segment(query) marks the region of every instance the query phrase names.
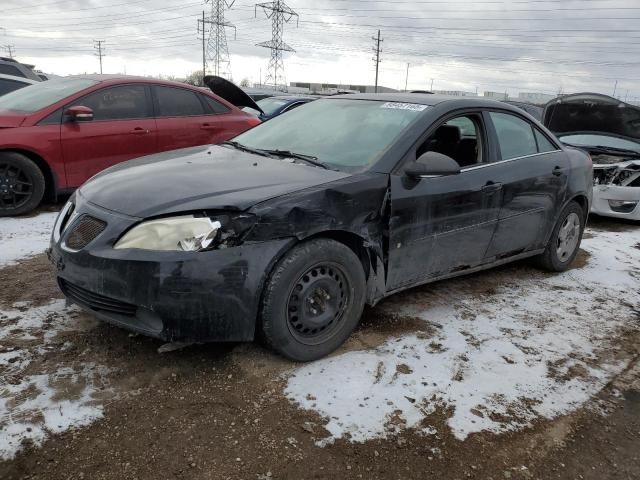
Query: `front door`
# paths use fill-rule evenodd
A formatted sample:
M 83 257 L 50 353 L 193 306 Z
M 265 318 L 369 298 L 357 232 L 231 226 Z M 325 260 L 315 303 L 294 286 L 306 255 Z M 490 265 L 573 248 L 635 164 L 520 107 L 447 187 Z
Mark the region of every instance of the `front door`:
M 150 95 L 146 86 L 141 84 L 132 84 L 101 89 L 73 102 L 73 106 L 83 106 L 91 108 L 94 114 L 93 121 L 72 121 L 64 116 L 61 128 L 61 144 L 69 186 L 79 186 L 92 176 L 104 169 L 124 161 L 157 152 L 156 125 L 151 113 Z
M 413 179 L 400 172 L 391 176 L 391 207 L 387 287 L 390 291 L 475 266 L 482 263 L 496 227 L 502 196 L 501 185 L 494 180 L 492 168 L 486 168 L 482 160 L 489 160 L 493 150 L 489 148 L 482 114 L 476 113 L 456 117 L 447 121 L 439 127 L 410 154 L 410 158 L 417 158 L 427 151 L 436 151 L 454 158 L 462 167 L 461 174 Z

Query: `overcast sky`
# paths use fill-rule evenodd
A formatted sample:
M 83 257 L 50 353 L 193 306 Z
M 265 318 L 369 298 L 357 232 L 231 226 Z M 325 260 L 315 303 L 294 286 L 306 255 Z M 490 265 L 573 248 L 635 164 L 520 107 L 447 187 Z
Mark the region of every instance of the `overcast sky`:
M 346 84 L 374 84 L 373 37 L 380 27 L 383 39 L 379 84 L 404 90 L 408 62 L 408 89 L 420 89 L 435 89 L 509 92 L 530 91 L 547 93 L 593 91 L 612 95 L 617 80 L 616 96 L 640 101 L 640 3 L 636 0 L 343 0 L 289 0 L 288 5 L 299 13 L 299 23 L 285 24 L 284 40 L 298 51 L 285 54 L 286 81 L 328 82 Z M 144 75 L 167 75 L 182 76 L 201 68 L 202 51 L 197 32 L 197 20 L 210 5 L 194 0 L 2 0 L 0 45 L 13 45 L 18 59 L 50 73 L 62 75 L 98 71 L 98 59 L 94 56 L 93 40 L 105 40 L 104 72 Z M 271 21 L 248 0 L 237 0 L 225 17 L 237 26 L 237 39 L 231 29 L 227 31 L 233 78 L 238 83 L 245 77 L 256 83 L 265 74 L 270 52 L 254 44 L 271 39 Z

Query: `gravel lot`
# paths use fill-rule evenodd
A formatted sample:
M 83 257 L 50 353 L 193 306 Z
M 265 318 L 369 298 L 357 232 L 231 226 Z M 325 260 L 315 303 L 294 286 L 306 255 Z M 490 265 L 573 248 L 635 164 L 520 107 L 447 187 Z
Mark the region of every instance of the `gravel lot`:
M 34 217 L 0 221 L 0 478 L 86 479 L 161 478 L 217 479 L 432 478 L 574 478 L 613 479 L 640 478 L 640 227 L 593 218 L 574 269 L 557 276 L 542 272 L 525 262 L 420 288 L 394 296 L 366 313 L 361 326 L 344 347 L 327 359 L 304 365 L 292 364 L 254 344 L 217 344 L 158 353 L 161 343 L 105 325 L 65 303 L 43 252 L 55 214 L 44 210 Z

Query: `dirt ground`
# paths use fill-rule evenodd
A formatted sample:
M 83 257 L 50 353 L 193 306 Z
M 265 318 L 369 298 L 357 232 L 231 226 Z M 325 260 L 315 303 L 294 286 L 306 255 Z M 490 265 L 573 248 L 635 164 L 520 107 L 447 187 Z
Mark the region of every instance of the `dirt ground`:
M 58 332 L 21 375 L 46 371 L 62 363 L 77 367 L 89 359 L 111 371 L 102 388 L 103 418 L 87 426 L 52 435 L 40 446 L 26 444 L 14 459 L 0 462 L 0 479 L 258 479 L 495 479 L 640 479 L 640 329 L 628 331 L 621 340 L 621 347 L 633 361 L 601 391 L 591 406 L 552 420 L 541 420 L 525 430 L 500 434 L 472 433 L 464 442 L 456 439 L 445 425 L 452 412 L 440 409 L 429 416 L 429 424 L 437 427 L 437 435 L 425 436 L 408 429 L 387 438 L 355 443 L 342 439 L 321 448 L 315 443 L 326 436 L 326 418 L 298 408 L 283 396 L 284 375 L 293 366 L 256 344 L 195 346 L 159 355 L 160 343 L 94 321 L 89 315 L 77 313 L 73 322 L 82 327 Z M 0 270 L 0 307 L 45 305 L 53 298 L 62 298 L 44 254 Z M 383 314 L 370 308 L 358 330 L 339 353 L 378 346 L 390 336 L 414 331 L 428 339 L 431 334 L 429 324 L 409 317 Z M 491 295 L 496 286 L 521 275 L 544 275 L 525 262 L 474 276 L 478 295 Z M 633 229 L 638 226 L 595 219 L 591 228 Z M 41 342 L 39 338 L 26 340 L 16 334 L 15 343 L 3 342 L 0 352 L 13 350 L 20 342 Z M 59 395 L 73 395 L 76 384 L 58 387 Z M 467 279 L 446 281 L 443 288 L 457 289 Z M 9 384 L 20 382 L 7 370 L 0 370 Z M 583 252 L 576 266 L 587 264 L 589 256 Z M 634 312 L 640 326 L 640 312 Z

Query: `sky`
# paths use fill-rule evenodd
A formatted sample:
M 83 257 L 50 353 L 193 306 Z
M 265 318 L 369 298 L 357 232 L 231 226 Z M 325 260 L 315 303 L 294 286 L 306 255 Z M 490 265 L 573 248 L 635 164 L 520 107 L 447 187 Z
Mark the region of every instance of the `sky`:
M 616 96 L 624 100 L 640 102 L 640 3 L 634 0 L 290 0 L 286 3 L 300 15 L 284 25 L 284 41 L 297 51 L 284 54 L 286 81 L 373 85 L 375 76 L 373 38 L 381 29 L 382 47 L 379 85 L 400 89 L 423 89 L 506 92 L 515 97 L 521 91 L 551 94 L 591 91 Z M 15 57 L 48 73 L 62 75 L 98 72 L 99 66 L 93 40 L 104 40 L 105 53 L 103 73 L 182 77 L 202 67 L 202 44 L 197 32 L 197 20 L 212 4 L 191 0 L 3 0 L 0 21 L 0 46 L 12 45 Z M 249 0 L 237 0 L 225 13 L 226 20 L 237 27 L 226 29 L 233 81 L 258 82 L 265 77 L 271 50 L 255 45 L 272 38 L 272 21 Z

